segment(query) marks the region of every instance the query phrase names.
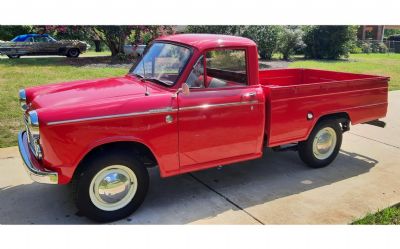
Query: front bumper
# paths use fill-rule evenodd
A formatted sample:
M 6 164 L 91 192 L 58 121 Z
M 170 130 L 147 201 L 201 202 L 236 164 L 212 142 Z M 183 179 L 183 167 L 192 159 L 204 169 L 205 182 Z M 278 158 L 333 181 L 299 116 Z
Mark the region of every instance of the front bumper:
M 45 169 L 41 166 L 39 162 L 33 155 L 28 146 L 26 131 L 20 131 L 18 135 L 18 145 L 21 156 L 25 167 L 24 167 L 31 179 L 36 182 L 50 184 L 58 184 L 58 173 L 56 172 L 49 171 Z

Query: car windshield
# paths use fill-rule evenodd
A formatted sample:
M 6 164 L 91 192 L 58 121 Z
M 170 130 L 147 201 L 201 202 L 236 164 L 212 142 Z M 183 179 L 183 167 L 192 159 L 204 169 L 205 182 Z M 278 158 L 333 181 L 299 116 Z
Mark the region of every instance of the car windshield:
M 137 77 L 144 78 L 151 81 L 169 86 L 175 84 L 180 74 L 183 70 L 190 56 L 190 49 L 182 46 L 167 43 L 155 42 L 149 49 L 133 70 L 131 73 L 137 76 Z

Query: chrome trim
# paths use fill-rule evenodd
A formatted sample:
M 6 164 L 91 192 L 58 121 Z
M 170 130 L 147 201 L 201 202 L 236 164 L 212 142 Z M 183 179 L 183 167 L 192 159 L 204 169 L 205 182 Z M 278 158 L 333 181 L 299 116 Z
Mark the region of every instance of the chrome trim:
M 26 93 L 25 89 L 20 89 L 19 92 L 19 100 L 20 106 L 23 111 L 26 111 L 28 108 L 26 101 Z
M 206 104 L 194 106 L 182 107 L 178 109 L 181 111 L 198 109 L 205 109 L 217 107 L 225 107 L 234 106 L 247 105 L 256 104 L 260 103 L 256 100 L 252 101 L 238 102 L 233 102 L 217 104 Z
M 24 168 L 32 180 L 36 182 L 50 184 L 57 184 L 58 182 L 58 174 L 57 172 L 47 171 L 43 171 L 36 168 L 31 161 L 29 155 L 29 149 L 27 148 L 28 144 L 27 145 L 26 137 L 24 140 L 25 131 L 20 131 L 18 135 L 18 143 L 19 151 L 25 166 Z
M 57 121 L 48 122 L 47 125 L 56 125 L 61 124 L 72 123 L 97 120 L 122 117 L 127 117 L 143 115 L 157 114 L 166 113 L 177 112 L 178 109 L 173 108 L 169 107 L 164 107 L 166 108 L 152 109 L 147 111 L 141 112 L 137 112 L 122 114 L 107 115 L 101 116 L 92 117 L 76 119 L 67 120 Z
M 40 160 L 43 157 L 42 150 L 40 143 L 39 120 L 38 115 L 36 111 L 30 111 L 30 112 L 24 115 L 24 121 L 26 129 L 27 135 L 27 139 L 29 147 L 36 158 Z

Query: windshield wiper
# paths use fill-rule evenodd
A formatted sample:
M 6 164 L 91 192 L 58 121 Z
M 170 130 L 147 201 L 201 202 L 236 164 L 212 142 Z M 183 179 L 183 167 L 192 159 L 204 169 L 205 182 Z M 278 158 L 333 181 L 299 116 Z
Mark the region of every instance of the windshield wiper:
M 138 73 L 133 73 L 131 74 L 139 78 L 143 79 L 144 78 L 143 75 L 137 74 Z
M 163 81 L 159 79 L 153 77 L 147 78 L 147 77 L 142 79 L 152 81 L 154 82 L 163 84 L 167 86 L 169 86 L 172 84 L 169 84 L 165 81 Z

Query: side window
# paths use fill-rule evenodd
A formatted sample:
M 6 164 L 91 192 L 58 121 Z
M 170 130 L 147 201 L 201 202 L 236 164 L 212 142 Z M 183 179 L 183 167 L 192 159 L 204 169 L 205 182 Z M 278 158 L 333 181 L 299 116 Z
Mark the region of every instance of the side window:
M 30 37 L 26 39 L 25 42 L 33 42 L 33 38 L 31 37 Z
M 216 50 L 208 51 L 206 54 L 206 86 L 210 88 L 232 87 L 237 86 L 243 85 L 247 85 L 247 77 L 246 54 L 245 50 L 241 49 L 218 49 Z
M 198 60 L 193 67 L 193 68 L 186 81 L 186 82 L 190 88 L 204 88 L 204 58 L 202 55 Z
M 48 38 L 43 36 L 39 36 L 35 37 L 35 42 L 48 42 Z

